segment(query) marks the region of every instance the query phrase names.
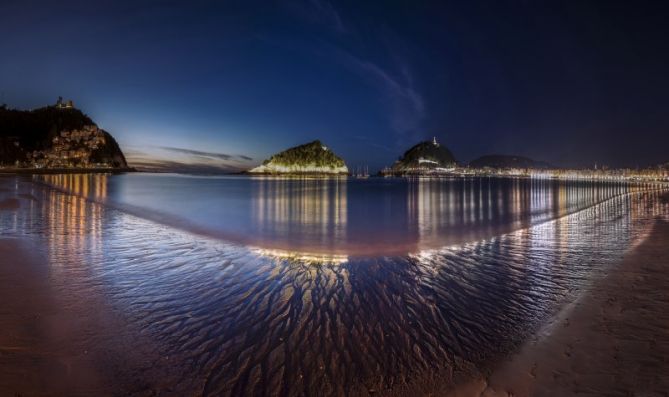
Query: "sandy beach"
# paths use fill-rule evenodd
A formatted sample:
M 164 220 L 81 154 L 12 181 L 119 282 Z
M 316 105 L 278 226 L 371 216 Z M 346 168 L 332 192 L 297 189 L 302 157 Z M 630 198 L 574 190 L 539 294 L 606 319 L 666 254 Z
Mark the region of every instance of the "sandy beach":
M 604 274 L 591 278 L 592 267 L 575 268 L 570 255 L 546 256 L 541 244 L 554 244 L 553 232 L 562 249 L 583 250 L 581 234 L 592 236 L 604 231 L 625 235 L 616 216 L 601 219 L 576 230 L 579 217 L 600 216 L 598 209 L 506 237 L 509 249 L 535 261 L 545 260 L 555 280 L 517 281 L 509 277 L 506 282 L 530 291 L 501 290 L 481 301 L 484 308 L 467 304 L 500 282 L 497 263 L 479 265 L 481 274 L 456 262 L 477 255 L 486 262 L 485 245 L 453 250 L 420 261 L 360 262 L 356 266 L 305 266 L 259 258 L 245 250 L 226 253 L 229 247 L 108 210 L 78 197 L 34 186 L 27 180 L 6 179 L 0 186 L 0 214 L 26 231 L 43 230 L 29 225 L 38 216 L 55 217 L 46 241 L 4 229 L 0 245 L 0 395 L 20 396 L 157 395 L 236 395 L 254 385 L 259 395 L 308 395 L 318 389 L 327 395 L 460 396 L 662 395 L 669 387 L 669 318 L 665 310 L 669 301 L 668 251 L 669 221 L 645 219 L 629 248 L 606 259 L 603 245 Z M 536 317 L 571 294 L 575 294 L 532 334 L 523 333 L 525 316 Z M 424 289 L 410 285 L 420 274 L 429 274 L 429 281 L 452 287 L 426 299 Z M 443 301 L 460 323 L 451 318 L 453 342 L 444 336 L 439 306 Z M 529 294 L 537 286 L 567 291 L 541 303 Z M 449 301 L 456 290 L 462 290 L 461 306 Z M 384 379 L 380 363 L 388 363 L 391 377 Z M 150 238 L 138 237 L 137 229 L 151 230 Z M 669 199 L 665 195 L 657 205 L 667 207 Z M 405 288 L 404 295 L 382 293 Z M 117 236 L 105 232 L 105 221 Z M 244 262 L 255 263 L 248 274 Z M 366 371 L 364 378 L 350 368 Z M 100 242 L 111 244 L 103 252 Z
M 155 368 L 156 363 L 160 360 L 148 339 L 133 330 L 107 305 L 96 295 L 76 296 L 53 291 L 49 283 L 49 275 L 44 262 L 39 256 L 33 256 L 31 247 L 21 242 L 10 239 L 0 239 L 0 255 L 4 258 L 12 258 L 12 267 L 3 258 L 0 268 L 0 299 L 3 303 L 0 314 L 0 395 L 27 396 L 155 395 L 159 385 L 152 381 L 166 375 L 170 370 L 166 367 Z
M 91 344 L 87 342 L 86 328 L 105 329 L 103 320 L 79 317 L 80 312 L 60 306 L 48 282 L 48 274 L 41 258 L 30 255 L 31 248 L 19 241 L 11 239 L 1 239 L 0 244 L 0 254 L 3 259 L 0 269 L 0 298 L 3 303 L 0 318 L 0 371 L 0 390 L 20 395 L 65 394 L 83 395 L 93 390 L 99 390 L 103 381 L 96 367 Z M 104 315 L 100 310 L 92 313 Z
M 454 391 L 450 396 L 666 396 L 669 391 L 669 300 L 669 222 L 658 218 L 647 238 L 629 252 L 619 266 L 610 269 L 606 277 L 597 282 L 577 300 L 563 309 L 523 346 L 521 350 L 490 375 L 470 382 Z M 665 195 L 662 199 L 666 206 L 669 197 Z
M 335 0 L 233 1 L 0 1 L 0 196 L 0 397 L 648 397 L 669 396 L 669 44 L 669 6 L 663 1 L 339 1 Z
M 100 294 L 83 293 L 75 286 L 63 288 L 55 285 L 49 262 L 35 240 L 2 235 L 0 239 L 0 337 L 0 395 L 28 397 L 33 396 L 78 396 L 107 395 L 112 396 L 155 395 L 160 383 L 154 380 L 169 376 L 169 367 L 156 365 L 161 359 L 150 340 L 128 324 Z M 37 202 L 37 198 L 28 193 L 13 191 L 0 185 L 0 211 L 11 213 Z

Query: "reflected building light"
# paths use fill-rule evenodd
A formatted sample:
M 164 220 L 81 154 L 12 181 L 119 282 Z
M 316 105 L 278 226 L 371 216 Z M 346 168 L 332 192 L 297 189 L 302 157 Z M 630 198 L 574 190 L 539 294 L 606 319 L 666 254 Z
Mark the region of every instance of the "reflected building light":
M 281 241 L 301 245 L 307 245 L 311 243 L 330 242 L 336 244 L 346 239 L 346 228 L 348 217 L 346 179 L 273 179 L 257 178 L 253 186 L 256 190 L 255 203 L 252 207 L 252 221 L 255 227 L 265 235 L 269 235 Z
M 89 199 L 106 199 L 107 174 L 68 174 L 66 175 L 41 175 L 35 177 L 52 188 L 45 189 L 46 198 L 40 210 L 44 216 L 49 231 L 46 235 L 49 257 L 55 258 L 64 252 L 69 252 L 81 256 L 80 260 L 67 262 L 86 264 L 90 263 L 93 256 L 100 255 L 101 243 L 103 207 Z M 63 261 L 52 261 L 52 263 L 63 263 Z
M 490 178 L 488 178 L 487 183 L 487 220 L 490 222 L 492 219 L 492 208 L 493 204 L 492 197 L 492 191 L 491 182 Z
M 441 185 L 434 185 L 441 183 L 437 180 L 432 180 L 428 178 L 420 178 L 409 182 L 408 190 L 407 209 L 410 219 L 415 219 L 417 227 L 419 239 L 438 234 L 439 230 L 448 222 L 448 217 L 444 215 L 451 207 L 452 200 L 442 197 L 443 190 Z
M 469 205 L 468 212 L 470 215 L 470 222 L 471 224 L 475 224 L 477 223 L 475 207 L 475 202 L 474 183 L 474 179 L 471 179 L 469 186 L 468 194 L 469 198 Z
M 297 252 L 285 250 L 268 249 L 260 248 L 251 248 L 252 252 L 265 257 L 304 264 L 316 265 L 323 264 L 333 264 L 338 265 L 343 264 L 349 261 L 349 257 L 346 255 L 330 254 L 325 254 L 302 252 Z

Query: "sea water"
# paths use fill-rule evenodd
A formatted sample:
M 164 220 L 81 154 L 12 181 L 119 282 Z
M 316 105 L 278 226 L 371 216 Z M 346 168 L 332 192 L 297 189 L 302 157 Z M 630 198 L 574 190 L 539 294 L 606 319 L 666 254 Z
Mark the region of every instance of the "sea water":
M 3 180 L 3 194 L 23 198 L 18 211 L 0 211 L 0 234 L 34 241 L 48 261 L 50 282 L 55 289 L 74 296 L 100 295 L 135 328 L 155 341 L 162 361 L 166 356 L 179 377 L 160 379 L 161 386 L 180 393 L 215 395 L 348 395 L 387 394 L 392 390 L 411 390 L 436 380 L 449 383 L 460 374 L 486 370 L 512 351 L 549 317 L 619 262 L 623 255 L 649 232 L 655 218 L 669 215 L 662 187 L 629 184 L 511 179 L 286 179 L 135 174 L 129 175 L 51 175 Z M 155 367 L 169 364 L 157 360 Z

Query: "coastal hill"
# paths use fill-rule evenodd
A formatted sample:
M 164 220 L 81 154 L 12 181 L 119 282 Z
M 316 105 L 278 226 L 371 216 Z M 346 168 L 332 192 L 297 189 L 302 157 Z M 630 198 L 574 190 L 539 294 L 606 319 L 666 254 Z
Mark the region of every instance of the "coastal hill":
M 115 139 L 107 132 L 101 129 L 85 114 L 74 107 L 71 101 L 65 105 L 60 98 L 55 105 L 27 111 L 7 108 L 4 104 L 0 109 L 0 166 L 33 169 L 60 169 L 101 168 L 128 169 L 125 157 Z
M 318 140 L 312 142 L 291 148 L 276 154 L 267 159 L 259 166 L 248 171 L 248 173 L 255 174 L 348 174 L 348 169 L 343 159 L 338 156 L 325 146 Z
M 451 151 L 446 147 L 438 143 L 435 138 L 431 141 L 426 141 L 419 143 L 407 150 L 401 158 L 394 163 L 389 171 L 392 174 L 415 174 L 437 172 L 445 172 L 451 170 L 456 167 L 457 163 Z
M 554 167 L 548 163 L 541 161 L 536 161 L 526 157 L 521 156 L 503 155 L 485 155 L 474 160 L 469 163 L 470 168 L 494 168 L 498 169 L 519 168 L 546 169 L 552 169 Z

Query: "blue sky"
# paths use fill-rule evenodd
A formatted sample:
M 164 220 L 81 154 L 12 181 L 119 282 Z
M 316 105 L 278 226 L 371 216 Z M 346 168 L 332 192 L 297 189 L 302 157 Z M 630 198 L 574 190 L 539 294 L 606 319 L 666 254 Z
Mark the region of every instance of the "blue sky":
M 486 154 L 519 154 L 561 165 L 608 164 L 618 166 L 644 165 L 669 160 L 660 144 L 667 145 L 666 91 L 669 87 L 667 30 L 658 3 L 490 1 L 464 2 L 334 2 L 319 0 L 269 2 L 85 1 L 40 2 L 5 0 L 0 5 L 0 94 L 9 107 L 31 108 L 53 103 L 58 96 L 75 100 L 75 104 L 116 137 L 132 163 L 174 168 L 235 170 L 251 167 L 278 150 L 319 138 L 353 166 L 367 165 L 374 170 L 391 163 L 409 146 L 434 136 L 453 151 L 460 162 Z

